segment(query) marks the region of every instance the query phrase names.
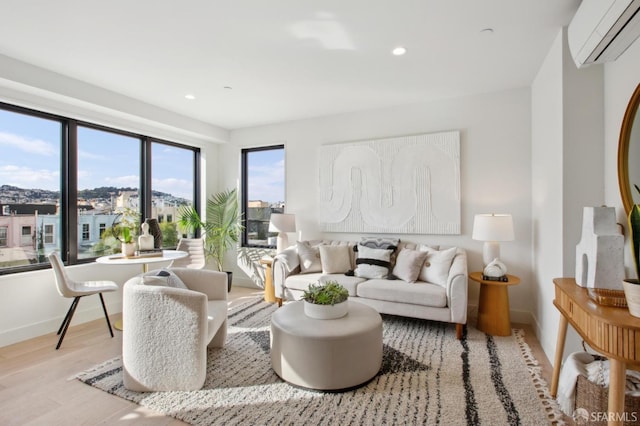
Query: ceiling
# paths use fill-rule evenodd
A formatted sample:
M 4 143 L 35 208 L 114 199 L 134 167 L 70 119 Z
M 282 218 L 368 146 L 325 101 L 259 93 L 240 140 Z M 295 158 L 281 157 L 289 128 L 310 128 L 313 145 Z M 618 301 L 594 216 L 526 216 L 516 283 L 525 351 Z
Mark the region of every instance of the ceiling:
M 529 86 L 559 29 L 570 21 L 580 0 L 331 0 L 319 1 L 297 0 L 113 0 L 106 2 L 79 0 L 3 0 L 0 18 L 0 54 L 76 79 L 227 130 L 360 110 L 380 108 Z M 392 56 L 391 50 L 400 44 L 408 49 L 405 56 Z M 195 99 L 187 100 L 185 94 L 193 94 Z

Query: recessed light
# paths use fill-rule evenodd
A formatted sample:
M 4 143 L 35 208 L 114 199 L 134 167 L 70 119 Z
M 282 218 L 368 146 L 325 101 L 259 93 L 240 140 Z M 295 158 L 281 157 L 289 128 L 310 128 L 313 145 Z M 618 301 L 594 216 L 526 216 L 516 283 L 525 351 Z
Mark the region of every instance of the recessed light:
M 223 88 L 228 90 L 232 90 L 232 87 L 230 86 L 224 86 Z
M 187 94 L 186 93 L 185 98 L 189 100 L 194 100 L 196 98 L 195 95 L 191 94 Z
M 493 28 L 485 28 L 480 31 L 481 34 L 485 34 L 487 35 L 495 33 Z
M 406 54 L 407 50 L 406 48 L 402 46 L 398 46 L 392 50 L 392 54 L 396 56 L 401 56 L 405 54 Z

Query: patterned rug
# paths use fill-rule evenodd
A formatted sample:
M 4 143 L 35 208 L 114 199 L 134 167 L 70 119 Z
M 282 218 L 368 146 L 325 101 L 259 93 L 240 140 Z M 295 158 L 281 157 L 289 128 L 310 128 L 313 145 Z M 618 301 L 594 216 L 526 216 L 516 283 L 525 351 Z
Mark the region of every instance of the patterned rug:
M 550 397 L 546 384 L 540 377 L 540 369 L 525 342 L 523 330 L 516 330 L 510 337 L 491 337 L 469 326 L 462 340 L 455 339 L 455 325 L 383 315 L 384 341 L 383 364 L 379 374 L 365 386 L 344 393 L 326 393 L 306 390 L 291 386 L 281 380 L 271 369 L 269 350 L 270 316 L 277 306 L 257 300 L 251 300 L 229 311 L 229 333 L 225 348 L 209 350 L 206 382 L 202 390 L 189 392 L 133 392 L 124 388 L 122 382 L 122 364 L 120 358 L 115 358 L 78 375 L 79 380 L 115 395 L 194 425 L 331 425 L 396 424 L 525 425 L 562 424 L 557 405 Z

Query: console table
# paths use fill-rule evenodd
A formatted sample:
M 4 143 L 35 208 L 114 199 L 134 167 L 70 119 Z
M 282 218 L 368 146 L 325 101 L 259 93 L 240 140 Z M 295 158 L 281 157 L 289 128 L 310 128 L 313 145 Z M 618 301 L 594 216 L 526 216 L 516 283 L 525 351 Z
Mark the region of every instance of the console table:
M 624 408 L 626 368 L 640 369 L 640 318 L 632 317 L 626 308 L 622 308 L 599 305 L 588 295 L 587 289 L 577 285 L 574 278 L 557 278 L 553 280 L 555 287 L 555 297 L 554 304 L 561 314 L 558 331 L 556 351 L 554 359 L 551 392 L 552 396 L 556 397 L 568 322 L 570 323 L 579 335 L 595 350 L 609 359 L 610 363 L 610 382 L 608 402 L 608 412 L 621 414 L 611 416 L 608 425 L 622 425 L 622 415 Z

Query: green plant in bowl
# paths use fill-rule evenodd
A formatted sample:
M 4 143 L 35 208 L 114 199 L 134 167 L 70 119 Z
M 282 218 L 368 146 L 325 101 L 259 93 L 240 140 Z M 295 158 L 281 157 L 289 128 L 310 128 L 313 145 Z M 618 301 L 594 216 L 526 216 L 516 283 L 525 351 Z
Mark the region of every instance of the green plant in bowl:
M 335 281 L 328 281 L 323 284 L 310 284 L 307 290 L 304 291 L 302 299 L 309 303 L 320 305 L 334 305 L 346 301 L 349 295 L 348 291 L 341 285 Z
M 126 244 L 130 244 L 134 242 L 134 239 L 132 234 L 130 228 L 126 227 L 122 227 L 122 233 L 121 235 L 122 239 L 121 241 Z

